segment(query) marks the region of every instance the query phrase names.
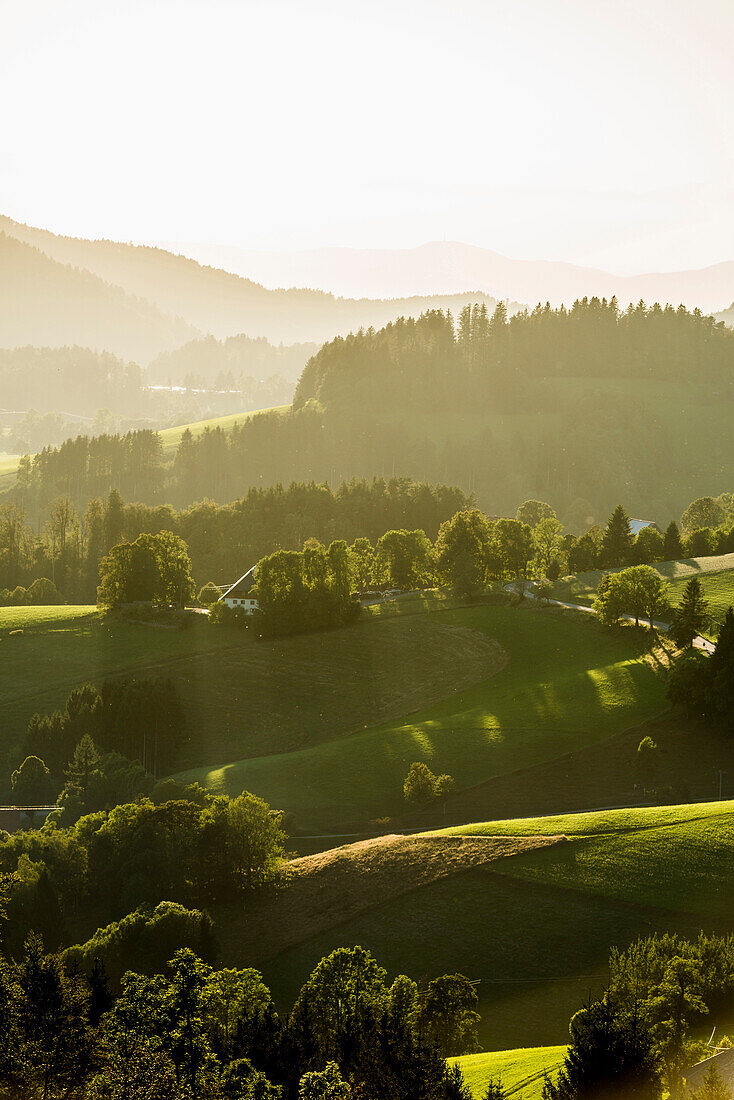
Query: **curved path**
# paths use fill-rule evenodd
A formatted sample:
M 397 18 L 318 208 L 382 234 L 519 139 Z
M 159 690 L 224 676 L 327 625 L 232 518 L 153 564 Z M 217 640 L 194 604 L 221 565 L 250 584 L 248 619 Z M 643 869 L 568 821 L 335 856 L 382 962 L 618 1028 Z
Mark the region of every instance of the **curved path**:
M 577 611 L 595 615 L 595 610 L 591 607 L 583 604 L 571 603 L 549 598 L 542 601 L 547 604 L 569 610 Z M 538 599 L 537 595 L 525 585 L 532 585 L 536 582 L 522 582 L 522 592 L 518 586 L 518 582 L 512 582 L 504 585 L 504 590 L 516 594 L 521 594 L 530 599 Z M 713 643 L 699 635 L 693 640 L 693 647 L 701 650 L 709 655 L 713 653 L 715 648 Z M 649 621 L 650 627 L 663 632 L 669 632 L 670 624 L 655 619 Z M 636 622 L 635 616 L 627 614 L 620 617 L 625 621 Z

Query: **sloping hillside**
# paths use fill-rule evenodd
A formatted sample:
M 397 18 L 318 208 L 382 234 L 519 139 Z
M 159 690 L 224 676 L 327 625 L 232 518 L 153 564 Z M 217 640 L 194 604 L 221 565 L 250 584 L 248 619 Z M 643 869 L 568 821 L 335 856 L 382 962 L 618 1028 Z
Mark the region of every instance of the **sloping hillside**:
M 100 240 L 90 241 L 57 235 L 0 217 L 0 231 L 35 247 L 61 264 L 71 264 L 154 304 L 167 314 L 184 318 L 189 325 L 222 338 L 244 333 L 251 337 L 265 337 L 276 343 L 321 342 L 364 326 L 380 326 L 402 315 L 417 315 L 429 308 L 450 308 L 457 313 L 466 302 L 485 301 L 491 310 L 497 300 L 477 291 L 431 298 L 414 297 L 383 300 L 338 298 L 325 292 L 305 289 L 270 290 L 250 280 L 153 247 Z M 22 343 L 41 343 L 40 338 L 24 339 Z M 183 344 L 193 333 L 178 341 Z M 71 342 L 85 342 L 77 336 Z
M 80 345 L 101 351 L 106 349 L 123 358 L 142 363 L 195 337 L 198 332 L 191 325 L 163 313 L 160 309 L 91 273 L 52 259 L 37 248 L 0 232 L 0 296 L 3 306 L 0 316 L 0 346 L 15 347 L 27 345 L 46 346 Z
M 263 964 L 264 975 L 282 1003 L 288 1003 L 317 960 L 336 947 L 359 944 L 372 951 L 391 974 L 405 972 L 423 984 L 438 974 L 458 971 L 478 983 L 482 1021 L 480 1036 L 486 1049 L 565 1042 L 569 1018 L 591 994 L 599 994 L 605 983 L 610 945 L 622 946 L 653 931 L 675 931 L 695 937 L 700 929 L 734 931 L 734 802 L 642 810 L 620 815 L 611 813 L 488 823 L 448 831 L 453 835 L 509 839 L 568 836 L 567 842 L 515 851 L 506 859 L 455 868 L 455 873 L 422 883 L 417 877 L 409 892 L 388 898 L 377 892 L 372 906 L 314 934 L 310 932 Z M 403 842 L 413 843 L 416 862 L 425 859 L 424 849 L 414 837 Z M 236 933 L 223 914 L 227 944 Z
M 507 658 L 499 645 L 480 632 L 420 617 L 384 622 L 365 620 L 347 629 L 259 642 L 243 631 L 211 627 L 204 619 L 187 631 L 169 631 L 131 624 L 100 621 L 91 608 L 24 608 L 0 609 L 0 695 L 3 700 L 0 753 L 18 741 L 33 713 L 48 713 L 62 705 L 72 687 L 119 675 L 171 678 L 179 690 L 187 716 L 187 737 L 180 750 L 180 766 L 282 753 L 333 740 L 349 740 L 348 735 L 386 720 L 399 720 L 412 711 L 451 696 L 499 672 Z M 3 637 L 6 628 L 25 630 L 22 636 Z M 290 773 L 293 784 L 300 782 L 295 772 Z
M 616 635 L 571 613 L 565 616 L 498 606 L 481 606 L 433 613 L 426 621 L 485 634 L 510 658 L 473 687 L 463 688 L 402 718 L 354 732 L 349 738 L 315 744 L 285 755 L 235 759 L 231 755 L 186 773 L 186 778 L 230 794 L 247 789 L 294 813 L 299 830 L 321 831 L 373 818 L 406 813 L 402 787 L 410 762 L 424 760 L 434 771 L 452 774 L 459 790 L 482 780 L 550 760 L 608 738 L 659 713 L 665 706 L 664 669 L 649 658 L 643 638 L 631 631 Z M 421 623 L 425 616 L 405 616 L 406 623 Z M 544 783 L 541 767 L 535 783 Z
M 376 906 L 426 885 L 465 871 L 561 842 L 559 837 L 471 837 L 427 836 L 419 838 L 389 835 L 351 844 L 294 860 L 288 864 L 278 891 L 253 900 L 244 927 L 233 910 L 220 920 L 223 949 L 228 958 L 240 960 L 256 956 L 261 963 L 289 947 L 319 934 Z
M 473 1100 L 483 1100 L 490 1080 L 500 1081 L 506 1098 L 518 1096 L 523 1100 L 541 1100 L 546 1075 L 553 1076 L 564 1060 L 567 1047 L 561 1046 L 523 1048 L 512 1050 L 494 1051 L 470 1055 L 452 1059 L 452 1063 L 459 1066 Z
M 704 598 L 709 602 L 709 612 L 716 624 L 720 623 L 729 607 L 734 604 L 734 553 L 654 563 L 653 567 L 669 585 L 669 598 L 672 605 L 676 606 L 681 598 L 687 582 L 695 576 L 700 582 Z M 560 579 L 553 587 L 553 596 L 561 601 L 591 604 L 604 571 L 594 570 Z M 607 570 L 613 572 L 620 570 Z

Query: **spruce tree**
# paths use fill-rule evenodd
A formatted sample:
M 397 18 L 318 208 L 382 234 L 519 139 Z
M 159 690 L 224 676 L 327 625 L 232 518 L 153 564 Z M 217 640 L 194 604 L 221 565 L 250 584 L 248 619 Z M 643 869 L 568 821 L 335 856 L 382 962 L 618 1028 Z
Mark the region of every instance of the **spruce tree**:
M 117 489 L 112 489 L 105 504 L 103 521 L 105 550 L 108 551 L 122 540 L 124 527 L 124 505 L 120 494 Z
M 635 1015 L 619 1011 L 614 1003 L 606 998 L 588 1005 L 574 1016 L 570 1025 L 571 1042 L 556 1081 L 546 1079 L 543 1089 L 543 1100 L 586 1100 L 590 1097 L 617 1096 L 630 1100 L 660 1100 L 662 1089 L 660 1072 L 652 1034 Z
M 681 603 L 675 611 L 670 631 L 671 636 L 678 646 L 685 648 L 692 646 L 694 640 L 704 627 L 708 618 L 708 603 L 703 596 L 700 582 L 697 577 L 692 577 L 686 585 Z
M 630 559 L 633 543 L 629 517 L 621 504 L 615 508 L 608 521 L 602 543 L 602 562 L 605 567 L 611 568 L 627 564 Z
M 683 557 L 683 547 L 678 526 L 675 521 L 671 521 L 665 532 L 664 539 L 664 560 L 669 561 L 678 560 Z
M 99 770 L 100 760 L 100 755 L 90 735 L 85 732 L 76 747 L 72 758 L 65 772 L 68 782 L 85 794 L 91 778 Z

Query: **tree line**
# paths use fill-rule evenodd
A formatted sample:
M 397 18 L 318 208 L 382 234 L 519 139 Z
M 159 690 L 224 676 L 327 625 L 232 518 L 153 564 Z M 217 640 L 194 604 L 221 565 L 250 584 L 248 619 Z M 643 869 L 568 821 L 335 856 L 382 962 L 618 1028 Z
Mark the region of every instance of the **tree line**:
M 325 407 L 359 404 L 368 409 L 379 408 L 386 391 L 402 406 L 424 407 L 467 408 L 474 402 L 490 399 L 508 412 L 530 396 L 533 408 L 543 396 L 542 382 L 550 377 L 618 377 L 638 380 L 646 376 L 671 382 L 686 377 L 694 362 L 705 377 L 719 376 L 730 369 L 734 360 L 734 335 L 725 325 L 698 311 L 640 302 L 623 311 L 615 300 L 578 299 L 570 309 L 538 305 L 535 309 L 518 311 L 510 319 L 501 301 L 490 316 L 486 305 L 464 306 L 455 324 L 450 314 L 438 310 L 426 312 L 419 319 L 401 318 L 380 330 L 369 329 L 327 342 L 305 367 L 296 392 L 294 407 L 299 409 L 314 399 Z
M 408 976 L 391 981 L 368 952 L 359 947 L 338 949 L 318 964 L 289 1011 L 280 1017 L 259 973 L 253 970 L 216 969 L 217 932 L 201 903 L 245 903 L 280 878 L 285 838 L 278 818 L 263 801 L 246 792 L 232 800 L 168 781 L 158 800 L 146 798 L 86 816 L 67 829 L 52 820 L 37 831 L 0 835 L 0 908 L 3 917 L 0 962 L 0 1090 L 11 1096 L 104 1100 L 320 1100 L 356 1096 L 380 1100 L 470 1100 L 459 1073 L 448 1068 L 445 1057 L 477 1049 L 477 993 L 461 974 L 434 978 L 422 992 Z M 104 922 L 88 942 L 68 948 L 68 924 L 81 908 L 92 908 Z
M 231 903 L 274 881 L 281 865 L 285 838 L 279 819 L 259 797 L 246 793 L 231 799 L 169 781 L 156 786 L 149 796 L 81 816 L 72 826 L 63 824 L 63 806 L 39 829 L 0 834 L 0 871 L 14 876 L 8 903 L 8 942 L 19 948 L 30 930 L 42 932 L 49 946 L 56 947 L 68 939 L 68 927 L 82 908 L 94 911 L 102 923 L 118 919 L 142 905 L 155 905 L 164 900 L 201 907 L 218 903 Z
M 466 307 L 457 320 L 438 310 L 331 341 L 307 362 L 291 409 L 263 412 L 243 420 L 228 433 L 214 426 L 196 436 L 184 433 L 172 464 L 151 453 L 143 466 L 128 454 L 138 446 L 125 438 L 76 439 L 25 462 L 15 493 L 30 508 L 45 508 L 55 497 L 67 493 L 78 507 L 116 487 L 126 497 L 152 504 L 167 499 L 179 507 L 207 498 L 226 503 L 251 488 L 303 478 L 336 483 L 356 477 L 398 475 L 463 486 L 490 512 L 506 512 L 513 502 L 535 494 L 550 497 L 563 513 L 596 514 L 610 505 L 623 484 L 634 501 L 654 501 L 656 509 L 674 510 L 670 486 L 699 476 L 703 457 L 715 469 L 727 467 L 726 440 L 713 437 L 686 450 L 690 427 L 684 408 L 672 418 L 661 409 L 657 390 L 642 398 L 637 381 L 648 379 L 659 387 L 696 385 L 697 402 L 704 387 L 720 402 L 733 399 L 734 336 L 725 326 L 695 311 L 640 304 L 622 312 L 614 301 L 577 301 L 570 310 L 542 307 L 510 317 L 501 303 L 490 317 L 485 306 Z M 514 412 L 539 417 L 532 428 L 507 435 L 498 419 Z
M 265 489 L 250 489 L 246 496 L 224 506 L 208 501 L 177 512 L 171 505 L 126 504 L 117 489 L 110 490 L 105 499 L 93 498 L 81 515 L 69 497 L 60 497 L 51 504 L 45 527 L 36 535 L 31 526 L 33 515 L 19 502 L 0 503 L 0 604 L 18 590 L 12 602 L 26 602 L 25 591 L 37 577 L 48 577 L 70 602 L 95 601 L 100 560 L 120 542 L 133 542 L 140 536 L 169 532 L 185 540 L 191 555 L 193 572 L 200 584 L 210 579 L 222 584 L 235 581 L 248 566 L 278 549 L 301 550 L 308 537 L 328 542 L 341 538 L 351 541 L 362 536 L 375 540 L 392 527 L 420 527 L 434 537 L 441 522 L 469 502 L 462 490 L 442 485 L 434 486 L 404 478 L 353 481 L 336 487 L 299 482 Z
M 0 1022 L 0 1086 L 8 1096 L 49 1100 L 76 1097 L 80 1100 L 351 1100 L 471 1100 L 460 1073 L 445 1062 L 445 1041 L 453 1052 L 463 1049 L 476 1031 L 476 992 L 459 974 L 436 978 L 422 994 L 414 982 L 402 974 L 389 983 L 385 970 L 361 947 L 339 949 L 322 959 L 303 986 L 291 1011 L 280 1016 L 260 973 L 253 969 L 217 969 L 187 946 L 176 950 L 161 973 L 150 975 L 133 968 L 124 973 L 114 995 L 100 961 L 89 974 L 78 967 L 79 953 L 45 954 L 41 938 L 30 935 L 20 960 L 0 959 L 0 994 L 4 1008 Z
M 445 582 L 464 594 L 480 590 L 490 581 L 528 573 L 553 581 L 563 574 L 734 552 L 734 494 L 696 499 L 662 534 L 655 526 L 644 527 L 633 537 L 629 517 L 621 504 L 614 509 L 605 527 L 594 525 L 577 537 L 564 529 L 551 505 L 531 498 L 519 506 L 514 519 L 488 517 L 459 489 L 397 479 L 347 482 L 335 490 L 325 485 L 297 483 L 249 492 L 243 499 L 221 507 L 209 501 L 177 512 L 169 505 L 126 504 L 115 489 L 103 501 L 92 499 L 81 518 L 68 497 L 55 500 L 42 536 L 34 536 L 22 506 L 13 503 L 0 506 L 0 604 L 96 600 L 100 565 L 109 554 L 125 557 L 116 573 L 132 579 L 117 594 L 110 590 L 102 601 L 110 606 L 137 600 L 135 578 L 157 568 L 159 581 L 154 599 L 180 603 L 191 597 L 193 580 L 215 582 L 214 590 L 234 581 L 240 572 L 279 549 L 301 552 L 310 539 L 322 544 L 350 539 L 354 589 L 383 584 L 404 589 Z M 456 515 L 472 512 L 471 529 Z M 160 555 L 162 543 L 170 544 L 171 554 Z M 170 568 L 160 568 L 170 558 Z M 186 556 L 191 558 L 190 576 Z
M 601 1096 L 623 1097 L 627 1100 L 660 1100 L 665 1095 L 682 1096 L 685 1070 L 713 1053 L 704 1041 L 694 1038 L 694 1030 L 705 1024 L 708 1016 L 729 1010 L 734 992 L 734 938 L 701 933 L 697 941 L 687 941 L 674 934 L 667 933 L 638 940 L 625 950 L 613 949 L 610 958 L 610 983 L 602 998 L 585 1006 L 570 1021 L 570 1047 L 556 1081 L 547 1079 L 543 1091 L 544 1100 L 581 1100 Z M 685 1093 L 694 1100 L 731 1100 L 731 1093 L 713 1066 L 698 1090 Z M 717 1045 L 720 1050 L 733 1045 L 727 1036 L 720 1037 Z
M 9 752 L 9 770 L 19 776 L 14 787 L 19 804 L 45 804 L 58 798 L 65 807 L 67 821 L 74 805 L 78 808 L 76 815 L 106 808 L 141 793 L 149 793 L 156 779 L 175 770 L 187 740 L 186 718 L 175 684 L 166 678 L 120 678 L 104 681 L 99 689 L 90 683 L 71 690 L 63 709 L 47 715 L 33 714 L 22 738 Z M 29 759 L 41 762 L 43 771 L 33 764 L 26 775 L 24 771 Z

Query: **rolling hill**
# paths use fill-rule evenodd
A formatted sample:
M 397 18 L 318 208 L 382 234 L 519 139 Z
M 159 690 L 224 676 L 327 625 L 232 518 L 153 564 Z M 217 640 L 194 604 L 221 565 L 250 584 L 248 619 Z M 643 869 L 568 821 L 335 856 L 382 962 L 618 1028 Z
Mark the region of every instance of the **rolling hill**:
M 188 778 L 231 794 L 249 788 L 275 806 L 292 811 L 300 831 L 329 829 L 405 812 L 401 788 L 411 761 L 424 759 L 434 771 L 452 773 L 459 789 L 601 742 L 663 710 L 665 684 L 645 650 L 645 640 L 629 631 L 613 635 L 577 617 L 485 605 L 415 614 L 366 616 L 351 628 L 260 642 L 245 634 L 201 622 L 189 631 L 166 631 L 128 623 L 101 622 L 90 608 L 10 608 L 0 611 L 0 688 L 4 701 L 2 752 L 18 741 L 31 715 L 61 707 L 71 687 L 117 675 L 168 676 L 177 684 L 189 718 L 180 760 Z
M 195 337 L 199 333 L 190 324 L 167 315 L 150 302 L 105 281 L 99 276 L 81 268 L 69 266 L 69 262 L 52 258 L 36 247 L 0 231 L 0 294 L 4 303 L 0 321 L 0 346 L 15 347 L 27 345 L 46 346 L 80 345 L 101 351 L 106 350 L 127 359 L 142 363 Z
M 258 964 L 282 1005 L 289 1003 L 313 965 L 333 948 L 361 943 L 392 973 L 404 972 L 423 983 L 440 973 L 457 971 L 478 982 L 482 1018 L 481 1041 L 488 1050 L 566 1042 L 568 1021 L 590 993 L 598 995 L 605 982 L 610 944 L 623 946 L 639 936 L 666 929 L 695 937 L 700 929 L 733 931 L 734 875 L 734 802 L 642 809 L 630 814 L 588 814 L 522 821 L 490 822 L 430 834 L 425 838 L 385 839 L 370 857 L 350 846 L 296 863 L 298 913 L 304 917 L 303 936 L 291 921 L 287 937 L 264 938 Z M 554 842 L 542 847 L 486 850 L 484 859 L 476 866 L 477 848 L 425 880 L 414 868 L 406 889 L 371 891 L 372 875 L 379 876 L 392 845 L 398 845 L 403 861 L 413 842 L 416 863 L 425 867 L 425 841 L 444 836 L 513 840 L 545 838 Z M 320 908 L 319 895 L 323 881 L 315 867 L 331 864 L 346 866 L 342 879 L 348 888 L 345 920 L 337 907 Z M 253 956 L 248 943 L 239 946 L 243 920 L 231 910 L 221 910 L 215 917 L 227 957 Z M 264 903 L 256 927 L 278 917 L 278 905 L 288 905 L 288 885 L 280 899 Z M 362 881 L 361 912 L 352 912 Z
M 669 584 L 669 598 L 672 606 L 676 606 L 681 598 L 688 580 L 695 576 L 700 581 L 704 597 L 709 601 L 709 612 L 716 624 L 720 623 L 729 607 L 734 605 L 734 554 L 728 554 L 655 563 L 653 567 Z M 553 587 L 553 597 L 563 601 L 591 604 L 604 571 L 594 570 L 571 577 L 561 578 Z
M 347 823 L 405 813 L 401 787 L 411 761 L 424 760 L 435 772 L 449 772 L 460 789 L 497 774 L 505 774 L 605 740 L 659 712 L 665 707 L 663 676 L 646 654 L 644 638 L 629 632 L 613 634 L 574 615 L 544 615 L 534 610 L 485 605 L 404 617 L 405 622 L 426 622 L 476 632 L 492 639 L 510 657 L 505 666 L 473 687 L 454 692 L 428 707 L 417 707 L 409 717 L 372 726 L 349 736 L 312 745 L 284 755 L 254 756 L 238 760 L 233 755 L 186 772 L 184 778 L 230 794 L 246 789 L 257 792 L 270 803 L 293 811 L 299 830 L 337 829 Z
M 364 326 L 380 326 L 402 315 L 417 315 L 429 308 L 450 308 L 457 313 L 466 302 L 485 301 L 492 309 L 496 299 L 465 286 L 459 294 L 424 297 L 414 295 L 384 300 L 338 298 L 331 294 L 307 289 L 269 290 L 253 281 L 157 248 L 103 240 L 90 241 L 53 234 L 0 216 L 0 233 L 37 249 L 59 265 L 70 265 L 88 273 L 172 317 L 184 319 L 185 327 L 178 346 L 201 333 L 210 333 L 220 339 L 244 333 L 249 337 L 265 337 L 274 343 L 321 342 Z M 23 337 L 13 337 L 18 344 L 50 342 L 37 336 L 34 317 L 29 314 Z M 174 345 L 168 343 L 145 357 L 138 357 L 143 364 Z M 78 333 L 63 342 L 86 343 Z M 13 277 L 13 268 L 7 260 L 8 279 Z M 110 343 L 106 349 L 117 351 Z
M 482 1100 L 491 1079 L 501 1082 L 506 1097 L 520 1096 L 524 1100 L 541 1100 L 543 1087 L 546 1075 L 552 1076 L 562 1063 L 567 1048 L 563 1046 L 552 1046 L 488 1052 L 460 1057 L 452 1060 L 460 1069 L 473 1100 Z
M 169 676 L 178 686 L 187 715 L 187 740 L 181 747 L 181 764 L 282 753 L 334 739 L 349 740 L 350 734 L 389 719 L 395 719 L 483 680 L 500 670 L 506 658 L 499 646 L 481 632 L 420 617 L 383 621 L 367 619 L 348 629 L 260 642 L 240 630 L 210 627 L 204 618 L 188 631 L 169 631 L 128 623 L 100 621 L 92 607 L 0 608 L 0 690 L 5 704 L 0 752 L 17 742 L 33 712 L 48 713 L 61 706 L 72 687 L 116 676 Z M 9 631 L 21 629 L 24 634 L 10 637 Z
M 489 249 L 454 241 L 436 241 L 405 249 L 364 249 L 330 248 L 280 253 L 201 245 L 178 245 L 177 250 L 200 261 L 250 276 L 269 286 L 294 285 L 315 286 L 344 295 L 373 297 L 446 294 L 475 287 L 501 298 L 534 304 L 539 301 L 568 305 L 581 296 L 617 297 L 623 305 L 641 300 L 678 303 L 707 310 L 721 310 L 734 299 L 734 262 L 720 263 L 702 269 L 673 272 L 655 272 L 626 276 L 565 262 L 513 259 Z

